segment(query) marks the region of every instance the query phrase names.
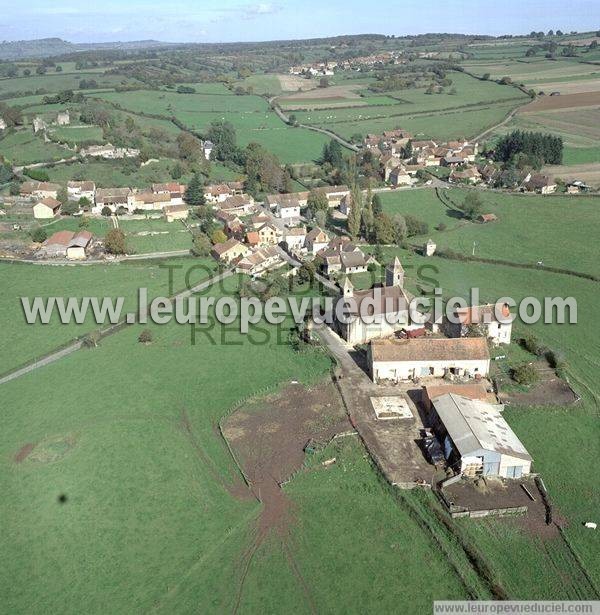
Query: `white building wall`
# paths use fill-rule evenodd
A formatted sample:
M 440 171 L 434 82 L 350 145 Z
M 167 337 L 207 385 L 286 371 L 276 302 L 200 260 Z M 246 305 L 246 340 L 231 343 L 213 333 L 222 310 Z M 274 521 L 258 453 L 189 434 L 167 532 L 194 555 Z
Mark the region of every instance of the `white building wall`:
M 489 360 L 438 360 L 434 361 L 403 361 L 373 362 L 373 378 L 375 382 L 382 380 L 389 380 L 394 381 L 409 380 L 415 377 L 444 377 L 447 371 L 454 369 L 457 376 L 473 377 L 477 375 L 483 376 L 487 376 L 489 372 Z

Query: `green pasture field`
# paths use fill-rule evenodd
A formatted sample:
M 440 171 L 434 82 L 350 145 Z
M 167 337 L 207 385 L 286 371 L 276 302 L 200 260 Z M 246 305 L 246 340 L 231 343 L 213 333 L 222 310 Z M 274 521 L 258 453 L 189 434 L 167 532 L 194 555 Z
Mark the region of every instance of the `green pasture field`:
M 71 150 L 52 143 L 46 143 L 41 136 L 35 134 L 28 129 L 11 132 L 0 139 L 0 154 L 15 165 L 49 161 L 48 162 L 70 157 L 75 153 Z
M 271 536 L 254 555 L 241 591 L 244 555 L 251 548 L 259 506 L 252 500 L 239 500 L 228 491 L 237 474 L 233 461 L 215 431 L 215 424 L 236 401 L 293 379 L 311 383 L 327 374 L 330 362 L 322 352 L 310 350 L 300 356 L 274 337 L 257 348 L 232 328 L 219 327 L 212 335 L 225 338 L 216 346 L 203 334 L 191 346 L 189 328 L 175 324 L 150 327 L 155 338 L 149 346 L 136 341 L 142 327 L 134 326 L 103 340 L 97 349 L 83 351 L 4 386 L 0 389 L 8 426 L 0 440 L 3 486 L 12 497 L 4 499 L 3 514 L 9 528 L 3 545 L 0 583 L 10 612 L 38 610 L 52 611 L 67 602 L 74 611 L 105 612 L 109 587 L 111 608 L 120 611 L 194 612 L 199 608 L 222 612 L 234 609 L 239 591 L 242 609 L 268 609 L 307 612 L 309 604 L 287 550 L 283 550 L 278 535 Z M 330 471 L 301 474 L 286 488 L 295 510 L 291 536 L 285 538 L 301 572 L 309 581 L 311 601 L 321 610 L 377 602 L 391 607 L 400 599 L 424 613 L 437 594 L 464 599 L 468 591 L 429 535 L 380 481 L 358 442 L 347 440 L 322 453 L 314 466 L 332 450 L 339 462 Z M 13 456 L 28 442 L 36 441 L 38 455 L 17 464 Z M 35 556 L 41 575 L 32 582 L 28 561 Z M 449 542 L 449 551 L 468 569 L 465 554 Z M 401 560 L 410 572 L 398 578 L 396 565 Z M 27 576 L 28 592 L 13 592 Z M 334 536 L 338 548 L 332 551 L 324 536 Z M 47 395 L 60 383 L 61 395 Z M 256 340 L 265 339 L 265 332 L 254 331 Z M 226 284 L 226 293 L 234 292 L 234 282 Z M 40 409 L 35 413 L 21 411 L 24 407 Z M 221 376 L 229 372 L 226 388 Z M 286 325 L 279 337 L 287 339 Z
M 115 86 L 127 83 L 132 84 L 138 83 L 135 79 L 126 78 L 120 75 L 109 75 L 97 72 L 55 73 L 50 71 L 45 75 L 34 75 L 26 77 L 19 77 L 0 80 L 0 94 L 16 93 L 23 92 L 31 92 L 36 93 L 37 90 L 44 90 L 46 94 L 59 92 L 65 90 L 78 90 L 80 79 L 88 80 L 92 79 L 96 81 L 99 88 L 114 88 Z
M 483 224 L 463 220 L 457 211 L 448 209 L 436 198 L 434 190 L 422 190 L 380 194 L 384 210 L 391 214 L 412 214 L 429 223 L 431 237 L 440 248 L 447 248 L 471 256 L 474 242 L 476 256 L 492 259 L 501 259 L 519 263 L 534 264 L 541 260 L 546 265 L 596 275 L 600 275 L 600 266 L 595 244 L 582 242 L 582 228 L 588 229 L 591 234 L 600 233 L 600 198 L 532 195 L 513 195 L 490 192 L 478 192 L 484 201 L 484 213 L 496 213 L 499 221 Z M 445 192 L 457 204 L 462 203 L 468 191 L 454 188 Z M 446 224 L 447 230 L 437 232 L 434 227 L 441 223 Z
M 95 126 L 60 126 L 49 131 L 51 138 L 67 143 L 70 145 L 85 142 L 92 142 L 101 143 L 103 140 L 103 133 L 102 128 Z
M 187 269 L 199 263 L 204 269 L 191 270 L 190 277 L 192 285 L 209 276 L 207 270 L 214 271 L 217 265 L 213 259 L 181 258 L 157 262 L 146 261 L 101 265 L 42 266 L 13 263 L 0 263 L 1 276 L 4 291 L 0 300 L 5 321 L 12 325 L 5 328 L 3 345 L 0 350 L 0 356 L 3 372 L 23 364 L 40 356 L 77 336 L 84 335 L 98 327 L 89 316 L 86 322 L 80 325 L 75 323 L 63 324 L 56 317 L 47 325 L 28 325 L 24 317 L 19 297 L 51 296 L 70 297 L 117 297 L 122 296 L 126 298 L 125 309 L 135 308 L 135 298 L 139 285 L 149 288 L 149 296 L 167 296 L 169 286 L 169 270 L 163 266 L 171 264 L 180 268 L 174 270 L 174 290 L 182 289 L 186 286 L 184 276 Z M 56 227 L 50 226 L 46 229 L 49 233 L 62 228 L 77 230 L 67 223 Z
M 591 163 L 600 163 L 600 146 L 581 148 L 571 147 L 565 147 L 563 151 L 563 164 L 567 165 L 571 165 Z
M 490 73 L 492 79 L 499 79 L 505 76 L 511 77 L 515 82 L 534 83 L 544 80 L 560 81 L 570 77 L 591 77 L 598 72 L 598 67 L 583 63 L 575 58 L 559 58 L 555 60 L 549 60 L 542 57 L 524 58 L 513 60 L 472 64 L 465 63 L 463 68 L 478 75 Z
M 476 136 L 488 128 L 502 121 L 515 106 L 510 103 L 496 105 L 419 115 L 405 115 L 361 121 L 347 122 L 332 124 L 329 128 L 344 138 L 349 138 L 356 134 L 378 133 L 395 128 L 403 128 L 410 131 L 417 138 L 423 138 L 427 137 L 440 140 L 447 140 L 462 137 L 468 138 Z
M 63 217 L 44 224 L 40 224 L 46 231 L 49 237 L 54 232 L 65 230 L 76 232 L 84 228 L 96 236 L 103 237 L 110 229 L 114 228 L 111 221 L 107 218 L 87 217 L 87 223 L 85 227 L 81 227 L 80 223 L 82 219 L 80 216 L 74 216 L 70 217 Z
M 221 95 L 207 94 L 176 94 L 171 92 L 138 91 L 101 94 L 101 98 L 114 102 L 131 111 L 159 114 L 166 116 L 174 116 L 190 128 L 199 131 L 205 130 L 212 121 L 229 121 L 236 127 L 239 144 L 244 146 L 251 142 L 259 143 L 277 155 L 283 163 L 303 162 L 317 159 L 321 153 L 323 145 L 327 140 L 325 136 L 303 129 L 293 129 L 283 124 L 269 108 L 265 100 L 257 96 L 239 96 L 229 93 Z

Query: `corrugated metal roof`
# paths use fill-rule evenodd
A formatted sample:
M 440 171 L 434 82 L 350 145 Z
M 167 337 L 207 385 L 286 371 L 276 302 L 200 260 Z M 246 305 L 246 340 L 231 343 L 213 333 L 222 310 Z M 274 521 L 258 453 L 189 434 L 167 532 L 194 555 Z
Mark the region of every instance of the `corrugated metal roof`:
M 501 415 L 500 410 L 501 406 L 493 405 L 479 400 L 475 400 L 459 395 L 451 393 L 432 398 L 433 406 L 460 454 L 465 456 L 482 449 L 516 457 L 531 461 L 531 457 L 521 442 Z

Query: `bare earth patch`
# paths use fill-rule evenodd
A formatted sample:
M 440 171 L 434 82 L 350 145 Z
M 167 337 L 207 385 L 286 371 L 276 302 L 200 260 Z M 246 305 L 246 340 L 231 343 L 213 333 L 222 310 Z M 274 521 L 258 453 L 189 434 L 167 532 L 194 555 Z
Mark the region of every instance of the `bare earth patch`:
M 547 94 L 556 91 L 560 92 L 561 95 L 576 94 L 580 94 L 590 92 L 596 92 L 600 91 L 600 78 L 593 79 L 588 79 L 577 81 L 561 81 L 538 83 L 531 83 L 527 85 L 537 91 L 543 91 Z
M 282 89 L 284 91 L 294 92 L 300 89 L 303 90 L 310 90 L 316 87 L 316 85 L 312 80 L 306 79 L 296 75 L 285 74 L 277 75 Z
M 35 447 L 35 443 L 27 443 L 15 454 L 14 459 L 15 463 L 20 463 L 26 459 Z

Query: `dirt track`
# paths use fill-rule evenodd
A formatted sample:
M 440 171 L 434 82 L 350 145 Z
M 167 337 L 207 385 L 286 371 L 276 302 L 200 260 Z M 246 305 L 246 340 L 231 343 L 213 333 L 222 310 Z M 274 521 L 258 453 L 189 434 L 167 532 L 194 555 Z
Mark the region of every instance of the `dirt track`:
M 352 430 L 337 390 L 330 381 L 318 386 L 307 388 L 299 384 L 290 384 L 278 394 L 250 403 L 229 417 L 222 426 L 223 433 L 242 468 L 254 495 L 263 505 L 255 530 L 255 537 L 249 548 L 241 555 L 239 566 L 242 571 L 234 613 L 238 609 L 242 598 L 244 582 L 255 553 L 269 535 L 274 532 L 281 542 L 286 559 L 304 594 L 310 612 L 316 612 L 308 586 L 299 569 L 289 542 L 289 529 L 294 520 L 293 504 L 279 486 L 302 468 L 305 456 L 304 449 L 310 438 L 323 443 L 329 441 L 335 434 Z

